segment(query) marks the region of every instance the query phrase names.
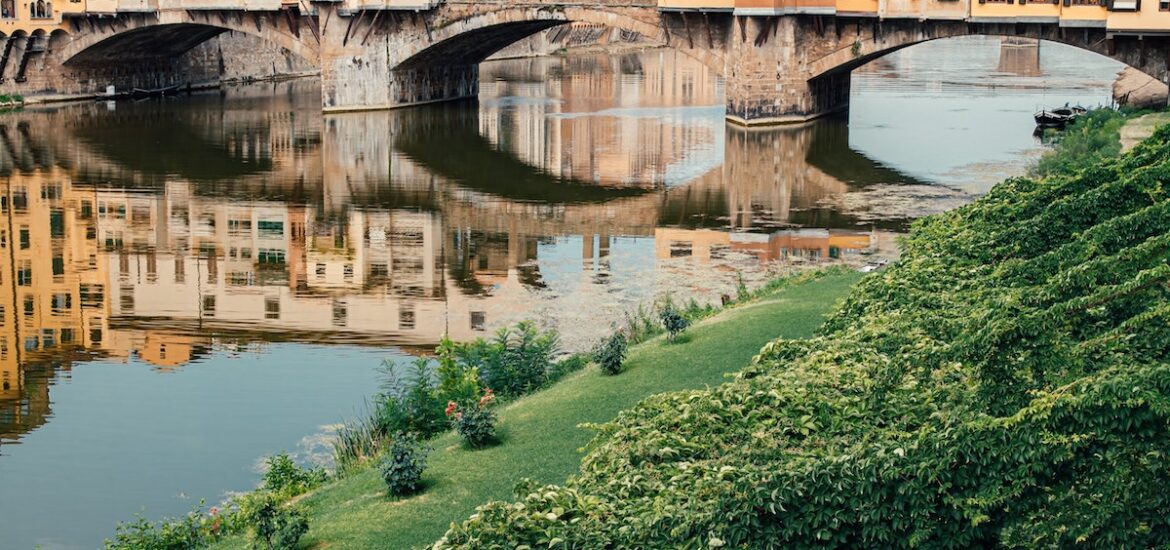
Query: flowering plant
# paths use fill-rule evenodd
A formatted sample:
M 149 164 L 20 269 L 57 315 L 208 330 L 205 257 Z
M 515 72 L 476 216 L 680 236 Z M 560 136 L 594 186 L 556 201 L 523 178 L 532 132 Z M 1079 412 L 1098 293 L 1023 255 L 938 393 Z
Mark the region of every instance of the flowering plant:
M 495 428 L 496 416 L 489 408 L 497 401 L 494 393 L 489 387 L 477 401 L 462 405 L 450 400 L 444 412 L 451 421 L 456 430 L 469 446 L 475 448 L 484 447 L 495 440 Z

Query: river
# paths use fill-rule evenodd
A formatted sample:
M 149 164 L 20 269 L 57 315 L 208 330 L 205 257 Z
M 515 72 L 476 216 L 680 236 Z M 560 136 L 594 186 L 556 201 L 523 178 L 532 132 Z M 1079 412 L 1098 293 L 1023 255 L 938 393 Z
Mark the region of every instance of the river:
M 0 548 L 93 548 L 138 511 L 153 519 L 182 514 L 203 498 L 211 503 L 256 485 L 262 456 L 287 450 L 305 462 L 327 456 L 330 427 L 355 414 L 381 381 L 379 366 L 426 351 L 444 332 L 459 340 L 490 335 L 500 326 L 527 318 L 562 331 L 565 348 L 584 349 L 630 309 L 663 293 L 715 302 L 742 278 L 749 285 L 803 266 L 843 263 L 856 266 L 897 255 L 895 239 L 914 218 L 967 203 L 1004 177 L 1022 172 L 1045 148 L 1032 135 L 1031 112 L 1044 105 L 1106 103 L 1117 63 L 1065 47 L 1001 48 L 999 40 L 969 37 L 908 48 L 854 72 L 851 113 L 798 128 L 746 130 L 724 124 L 721 82 L 711 70 L 670 50 L 492 61 L 482 66 L 480 102 L 322 117 L 315 81 L 253 84 L 169 99 L 38 106 L 0 117 Z

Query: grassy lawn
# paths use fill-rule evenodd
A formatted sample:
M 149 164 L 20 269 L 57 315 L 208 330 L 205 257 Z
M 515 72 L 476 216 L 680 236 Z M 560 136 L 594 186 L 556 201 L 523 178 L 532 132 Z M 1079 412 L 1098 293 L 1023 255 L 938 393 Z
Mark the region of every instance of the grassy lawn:
M 515 482 L 525 477 L 544 483 L 559 483 L 578 471 L 583 448 L 594 434 L 577 426 L 585 422 L 606 422 L 651 394 L 721 384 L 726 373 L 742 369 L 764 343 L 779 337 L 800 338 L 809 336 L 835 302 L 844 296 L 860 274 L 838 274 L 795 286 L 721 313 L 690 328 L 687 342 L 668 346 L 661 337 L 631 348 L 626 371 L 615 377 L 602 375 L 595 366 L 569 376 L 550 388 L 512 403 L 498 411 L 502 444 L 475 452 L 464 448 L 451 432 L 434 440 L 423 493 L 406 499 L 389 498 L 377 471 L 367 470 L 327 485 L 302 500 L 310 513 L 311 528 L 301 547 L 330 549 L 407 548 L 430 544 L 444 533 L 452 521 L 461 521 L 487 500 L 509 499 Z M 219 545 L 223 548 L 245 548 L 245 540 L 235 539 Z

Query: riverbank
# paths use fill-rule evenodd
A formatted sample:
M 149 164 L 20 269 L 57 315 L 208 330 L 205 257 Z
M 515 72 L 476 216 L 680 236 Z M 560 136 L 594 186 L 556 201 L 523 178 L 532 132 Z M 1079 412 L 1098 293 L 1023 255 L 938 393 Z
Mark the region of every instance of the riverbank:
M 605 423 L 650 395 L 670 391 L 701 388 L 722 383 L 725 374 L 742 369 L 764 344 L 776 338 L 807 338 L 833 306 L 861 276 L 854 272 L 837 270 L 817 280 L 784 288 L 728 309 L 692 327 L 687 342 L 667 346 L 661 336 L 631 348 L 626 371 L 617 376 L 605 376 L 594 366 L 572 375 L 548 389 L 513 402 L 498 412 L 502 444 L 475 452 L 465 449 L 453 433 L 432 441 L 433 451 L 424 477 L 425 491 L 406 499 L 388 498 L 378 471 L 368 468 L 310 493 L 300 502 L 309 512 L 311 529 L 302 543 L 303 547 L 354 548 L 404 548 L 428 544 L 441 537 L 452 521 L 461 521 L 485 501 L 510 498 L 515 483 L 527 477 L 540 483 L 560 483 L 579 470 L 583 448 L 595 433 L 579 426 L 583 423 Z M 236 538 L 221 543 L 214 548 L 246 548 L 246 539 Z

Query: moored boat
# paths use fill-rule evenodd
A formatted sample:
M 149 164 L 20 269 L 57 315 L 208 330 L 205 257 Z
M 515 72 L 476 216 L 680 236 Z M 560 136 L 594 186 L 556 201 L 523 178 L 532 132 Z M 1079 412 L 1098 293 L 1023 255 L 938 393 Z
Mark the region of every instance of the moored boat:
M 1062 128 L 1088 111 L 1084 108 L 1080 107 L 1070 107 L 1066 106 L 1050 110 L 1042 110 L 1034 114 L 1034 119 L 1037 125 L 1041 127 L 1052 128 Z

